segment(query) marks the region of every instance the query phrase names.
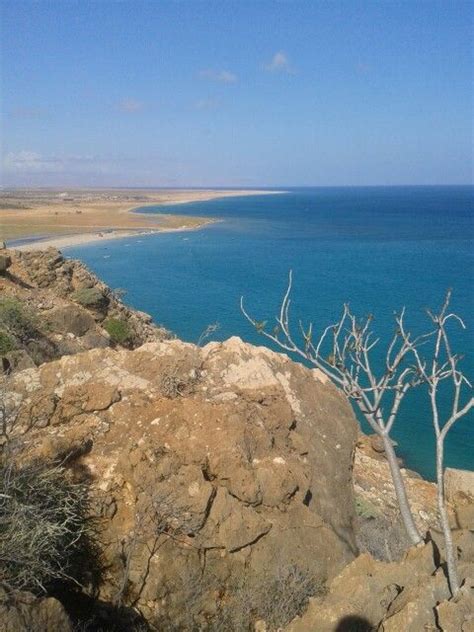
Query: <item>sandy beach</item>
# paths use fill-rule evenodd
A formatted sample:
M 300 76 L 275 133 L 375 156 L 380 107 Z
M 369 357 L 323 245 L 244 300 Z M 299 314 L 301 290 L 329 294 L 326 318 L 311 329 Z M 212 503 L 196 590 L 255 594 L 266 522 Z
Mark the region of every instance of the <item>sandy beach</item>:
M 122 238 L 134 235 L 143 235 L 163 231 L 194 230 L 216 221 L 206 217 L 193 217 L 176 214 L 148 214 L 133 212 L 140 208 L 159 205 L 177 205 L 192 202 L 199 202 L 228 197 L 272 194 L 278 191 L 220 190 L 174 190 L 100 189 L 93 190 L 75 189 L 70 191 L 47 189 L 11 189 L 0 192 L 0 241 L 6 241 L 9 246 L 21 249 L 40 249 L 53 246 L 58 248 L 105 240 Z M 30 240 L 25 244 L 15 245 L 16 240 Z
M 135 237 L 146 236 L 158 233 L 180 232 L 197 230 L 204 227 L 209 224 L 215 223 L 220 220 L 198 218 L 203 220 L 194 226 L 181 225 L 174 228 L 161 228 L 146 230 L 112 230 L 102 231 L 95 233 L 92 232 L 42 238 L 34 239 L 25 243 L 10 245 L 10 248 L 22 251 L 42 250 L 51 247 L 56 248 L 60 250 L 67 247 L 83 245 L 95 242 L 103 242 L 130 237 Z

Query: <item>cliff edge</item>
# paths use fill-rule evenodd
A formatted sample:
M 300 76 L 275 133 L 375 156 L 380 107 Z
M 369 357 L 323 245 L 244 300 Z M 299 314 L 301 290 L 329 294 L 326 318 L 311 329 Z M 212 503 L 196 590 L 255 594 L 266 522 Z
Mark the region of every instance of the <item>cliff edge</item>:
M 86 498 L 89 545 L 78 549 L 73 537 L 52 563 L 51 580 L 21 585 L 25 588 L 14 596 L 7 572 L 22 573 L 9 558 L 0 574 L 0 615 L 7 631 L 146 630 L 272 631 L 290 624 L 291 632 L 307 631 L 424 629 L 467 630 L 471 580 L 466 579 L 462 609 L 453 609 L 440 561 L 441 542 L 436 534 L 435 486 L 406 471 L 408 491 L 420 529 L 434 529 L 433 543 L 402 555 L 406 544 L 396 528 L 398 518 L 387 464 L 376 440 L 362 435 L 347 399 L 326 377 L 264 347 L 256 347 L 236 338 L 200 347 L 173 339 L 147 316 L 125 306 L 119 297 L 81 264 L 66 259 L 56 251 L 21 253 L 1 251 L 0 331 L 11 345 L 0 350 L 3 366 L 1 454 L 4 516 L 12 496 L 28 520 L 30 506 L 39 504 L 36 490 L 51 467 L 56 481 L 63 481 L 68 511 L 78 489 Z M 455 524 L 463 577 L 473 577 L 474 552 L 471 500 L 463 501 L 462 523 Z M 29 548 L 55 537 L 48 498 L 45 528 L 38 536 L 24 536 Z M 7 536 L 14 540 L 24 521 L 12 526 Z M 360 628 L 339 627 L 347 616 Z M 117 321 L 129 335 L 117 336 Z

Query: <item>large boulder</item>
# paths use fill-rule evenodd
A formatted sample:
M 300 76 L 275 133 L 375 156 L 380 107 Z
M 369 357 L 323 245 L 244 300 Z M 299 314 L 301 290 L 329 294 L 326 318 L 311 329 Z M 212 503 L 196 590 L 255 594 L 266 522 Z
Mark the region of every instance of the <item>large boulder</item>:
M 61 333 L 70 333 L 76 336 L 82 336 L 91 330 L 96 328 L 95 321 L 89 312 L 82 308 L 73 304 L 62 306 L 47 312 L 46 321 L 48 325 L 53 331 Z
M 445 475 L 445 485 L 447 498 L 454 501 L 456 495 L 462 494 L 474 501 L 474 471 L 451 468 L 446 468 Z
M 104 291 L 97 287 L 85 287 L 79 289 L 72 293 L 71 298 L 81 305 L 91 310 L 93 310 L 98 314 L 102 314 L 106 313 L 109 302 L 109 299 Z
M 449 632 L 458 630 L 462 632 L 474 632 L 474 579 L 468 578 L 461 587 L 460 596 L 455 600 L 445 600 L 436 606 L 437 619 L 439 628 L 444 631 Z
M 186 613 L 183 600 L 190 599 L 198 617 L 215 614 L 217 594 L 225 600 L 226 591 L 245 579 L 260 589 L 283 570 L 294 569 L 316 586 L 335 576 L 354 556 L 354 502 L 351 483 L 353 451 L 357 436 L 357 424 L 345 397 L 319 373 L 294 363 L 285 356 L 232 339 L 224 343 L 211 343 L 202 349 L 176 340 L 147 344 L 134 351 L 97 349 L 17 373 L 12 380 L 11 397 L 19 411 L 18 433 L 30 428 L 21 438 L 25 445 L 22 458 L 62 458 L 75 453 L 77 471 L 85 473 L 96 499 L 96 515 L 101 518 L 106 573 L 98 595 L 104 601 L 136 606 L 148 619 L 165 627 L 168 620 L 178 624 Z M 198 577 L 199 591 L 191 588 Z

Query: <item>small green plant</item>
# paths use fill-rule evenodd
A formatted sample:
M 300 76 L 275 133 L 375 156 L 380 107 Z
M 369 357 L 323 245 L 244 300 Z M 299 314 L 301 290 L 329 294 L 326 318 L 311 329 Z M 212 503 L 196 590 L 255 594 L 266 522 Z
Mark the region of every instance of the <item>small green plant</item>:
M 0 355 L 5 355 L 15 349 L 15 342 L 13 338 L 7 332 L 0 330 Z
M 103 324 L 104 328 L 110 336 L 111 340 L 114 344 L 124 344 L 130 341 L 132 334 L 128 323 L 124 320 L 116 318 L 109 318 Z
M 360 517 L 367 520 L 376 518 L 380 515 L 376 507 L 369 501 L 359 496 L 355 500 L 355 506 L 356 514 Z
M 103 305 L 107 302 L 104 293 L 97 288 L 93 287 L 91 288 L 82 288 L 75 291 L 72 295 L 72 299 L 81 305 L 85 307 L 95 307 Z
M 33 337 L 36 332 L 36 324 L 34 316 L 28 308 L 21 302 L 15 298 L 11 297 L 0 298 L 0 324 L 3 330 L 24 342 Z

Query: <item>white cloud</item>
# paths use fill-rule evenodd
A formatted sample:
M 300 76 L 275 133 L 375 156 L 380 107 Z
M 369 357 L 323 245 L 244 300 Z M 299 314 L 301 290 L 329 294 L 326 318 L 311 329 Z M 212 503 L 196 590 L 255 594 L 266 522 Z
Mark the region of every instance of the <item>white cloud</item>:
M 17 152 L 10 152 L 5 155 L 3 159 L 3 167 L 6 172 L 15 173 L 33 173 L 37 174 L 58 173 L 74 172 L 85 173 L 93 170 L 102 172 L 107 171 L 108 167 L 105 163 L 96 157 L 91 155 L 65 155 L 61 156 L 53 155 L 46 156 L 37 152 L 28 150 L 22 150 Z
M 123 112 L 132 113 L 140 111 L 143 109 L 143 103 L 137 100 L 133 99 L 124 99 L 118 104 L 118 108 Z
M 53 172 L 62 171 L 62 161 L 54 157 L 44 157 L 40 154 L 33 151 L 24 150 L 17 152 L 11 152 L 6 154 L 3 161 L 4 167 L 7 171 L 30 172 Z
M 287 55 L 282 51 L 277 51 L 273 56 L 270 62 L 263 65 L 264 69 L 269 72 L 279 72 L 283 73 L 294 74 L 295 71 L 290 62 Z
M 218 82 L 225 83 L 235 83 L 238 81 L 238 77 L 233 73 L 226 70 L 220 70 L 207 69 L 199 71 L 198 76 L 202 79 L 206 79 Z

